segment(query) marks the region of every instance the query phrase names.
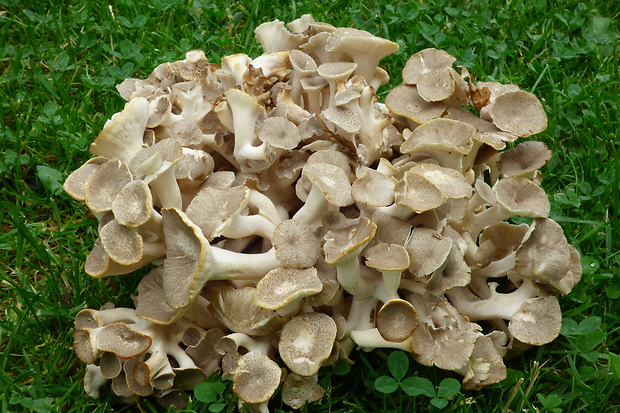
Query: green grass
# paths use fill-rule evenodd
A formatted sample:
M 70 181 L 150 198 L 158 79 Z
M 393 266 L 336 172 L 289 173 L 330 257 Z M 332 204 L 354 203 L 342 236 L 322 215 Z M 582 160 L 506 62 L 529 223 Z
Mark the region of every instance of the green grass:
M 509 362 L 509 378 L 478 392 L 460 391 L 448 400 L 447 411 L 464 412 L 546 411 L 551 412 L 620 412 L 620 269 L 620 141 L 618 120 L 620 103 L 618 24 L 620 5 L 617 1 L 511 1 L 479 0 L 463 2 L 350 2 L 321 0 L 313 2 L 152 0 L 148 2 L 114 1 L 109 8 L 104 2 L 0 1 L 0 248 L 0 411 L 134 411 L 136 406 L 123 407 L 107 394 L 97 401 L 86 396 L 82 389 L 83 366 L 71 350 L 73 317 L 82 308 L 97 308 L 109 300 L 126 305 L 137 281 L 132 275 L 101 280 L 90 280 L 81 267 L 96 237 L 96 220 L 59 188 L 66 176 L 90 157 L 86 150 L 106 120 L 124 105 L 113 86 L 127 77 L 146 77 L 158 63 L 181 59 L 189 48 L 203 49 L 212 62 L 234 52 L 261 53 L 252 31 L 260 23 L 278 18 L 286 22 L 311 12 L 318 21 L 363 29 L 400 43 L 399 52 L 383 61 L 392 76 L 391 86 L 399 83 L 400 71 L 409 56 L 422 48 L 435 47 L 449 51 L 480 80 L 495 80 L 517 84 L 541 98 L 549 116 L 549 128 L 537 137 L 555 152 L 544 172 L 543 188 L 551 195 L 552 217 L 563 226 L 568 239 L 582 253 L 583 281 L 561 302 L 565 319 L 560 337 L 550 345 L 534 349 Z M 436 411 L 427 395 L 408 396 L 399 389 L 392 394 L 375 390 L 376 377 L 393 375 L 388 364 L 389 351 L 357 352 L 353 368 L 324 369 L 320 378 L 329 391 L 322 401 L 301 411 L 324 412 Z M 452 374 L 412 364 L 405 375 L 427 378 L 435 388 Z M 225 411 L 234 411 L 236 405 L 229 383 L 219 401 L 226 403 Z M 156 403 L 148 400 L 140 404 L 144 411 L 156 410 Z M 208 411 L 207 403 L 193 402 L 192 410 Z M 274 397 L 273 409 L 288 410 Z

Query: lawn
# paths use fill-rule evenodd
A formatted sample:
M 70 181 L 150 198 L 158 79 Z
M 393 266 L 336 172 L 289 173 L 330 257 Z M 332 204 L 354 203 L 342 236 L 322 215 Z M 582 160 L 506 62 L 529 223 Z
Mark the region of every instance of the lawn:
M 430 46 L 448 51 L 479 80 L 516 84 L 540 98 L 549 118 L 548 128 L 534 138 L 543 142 L 555 153 L 543 170 L 543 186 L 551 202 L 551 218 L 561 224 L 569 242 L 580 251 L 584 277 L 571 293 L 560 300 L 564 319 L 560 336 L 552 343 L 526 352 L 508 363 L 508 379 L 475 392 L 453 387 L 456 374 L 402 362 L 400 353 L 386 350 L 354 353 L 355 365 L 321 369 L 320 381 L 328 390 L 324 398 L 301 411 L 324 412 L 437 411 L 439 405 L 452 412 L 620 412 L 620 135 L 620 50 L 618 45 L 620 5 L 617 1 L 447 1 L 351 2 L 318 0 L 313 2 L 168 0 L 96 2 L 28 1 L 0 0 L 0 233 L 0 411 L 69 412 L 137 411 L 136 405 L 123 406 L 106 392 L 99 400 L 87 397 L 82 389 L 85 368 L 72 351 L 74 317 L 83 308 L 100 308 L 106 301 L 128 306 L 140 277 L 132 275 L 95 280 L 85 274 L 82 266 L 97 236 L 97 221 L 87 209 L 63 192 L 61 185 L 69 174 L 91 157 L 87 148 L 110 117 L 124 106 L 115 86 L 127 77 L 146 78 L 159 63 L 182 59 L 189 49 L 201 49 L 212 63 L 231 53 L 261 54 L 252 32 L 260 23 L 278 19 L 288 23 L 306 13 L 332 25 L 362 29 L 399 43 L 399 51 L 381 61 L 391 75 L 391 81 L 378 92 L 383 95 L 401 82 L 400 71 L 409 56 Z M 380 388 L 377 377 L 421 377 L 426 390 L 413 398 L 396 389 Z M 213 403 L 191 401 L 193 411 L 235 411 L 237 402 L 227 381 L 223 391 Z M 157 411 L 157 402 L 147 399 L 140 401 L 140 411 Z M 273 411 L 289 411 L 276 394 L 270 406 Z

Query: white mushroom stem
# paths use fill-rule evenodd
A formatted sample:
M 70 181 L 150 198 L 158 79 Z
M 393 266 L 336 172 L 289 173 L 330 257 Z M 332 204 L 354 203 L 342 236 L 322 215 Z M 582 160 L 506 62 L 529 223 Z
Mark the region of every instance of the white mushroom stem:
M 150 157 L 139 165 L 137 172 L 146 174 L 144 181 L 149 185 L 159 201 L 159 205 L 163 208 L 182 208 L 182 198 L 180 189 L 176 180 L 173 164 L 162 159 L 159 153 L 156 153 Z
M 226 227 L 213 235 L 218 236 L 222 236 L 230 238 L 243 238 L 249 236 L 257 235 L 265 239 L 270 240 L 276 225 L 269 219 L 261 215 L 234 215 L 228 222 Z
M 271 354 L 272 346 L 269 337 L 252 337 L 246 334 L 242 333 L 232 333 L 225 336 L 224 335 L 224 339 L 228 339 L 233 341 L 238 349 L 239 347 L 243 347 L 249 351 L 261 353 L 267 355 Z
M 271 199 L 262 193 L 254 189 L 250 189 L 248 201 L 249 206 L 257 209 L 259 214 L 265 217 L 275 224 L 279 224 L 283 219 L 280 215 L 276 206 Z
M 451 303 L 459 312 L 467 317 L 472 321 L 483 320 L 498 319 L 510 320 L 520 307 L 526 300 L 540 296 L 541 292 L 535 283 L 529 280 L 524 279 L 520 287 L 516 290 L 510 293 L 505 294 L 496 292 L 498 284 L 494 283 L 489 284 L 491 295 L 488 299 L 481 300 L 476 296 L 466 287 L 457 287 L 448 292 L 447 295 Z
M 384 339 L 379 332 L 377 328 L 370 328 L 372 329 L 360 330 L 354 330 L 349 333 L 351 338 L 355 343 L 359 347 L 366 351 L 370 351 L 376 348 L 390 348 L 397 349 L 408 352 L 412 352 L 411 337 L 401 342 L 391 342 Z
M 299 220 L 309 225 L 318 220 L 320 216 L 324 214 L 329 204 L 323 192 L 318 185 L 313 183 L 304 205 L 294 214 L 293 219 Z
M 335 264 L 337 271 L 337 278 L 343 289 L 345 291 L 357 298 L 362 299 L 366 298 L 373 294 L 375 283 L 361 275 L 361 267 L 359 255 L 359 251 L 357 254 L 353 250 L 348 256 L 344 257 Z
M 376 315 L 376 309 L 378 301 L 374 296 L 369 296 L 371 297 L 361 298 L 353 297 L 346 324 L 347 331 L 360 330 L 367 330 L 375 327 Z
M 404 205 L 400 205 L 394 202 L 392 205 L 385 207 L 379 207 L 376 211 L 386 214 L 404 221 L 411 219 L 415 215 L 415 211 L 414 211 L 409 207 Z
M 266 146 L 264 143 L 258 146 L 253 146 L 255 135 L 255 129 L 256 123 L 260 115 L 264 113 L 264 108 L 255 101 L 255 99 L 245 92 L 238 89 L 230 89 L 225 92 L 226 98 L 232 112 L 235 138 L 234 155 L 235 159 L 240 163 L 241 170 L 250 172 L 253 170 L 247 164 L 247 160 L 267 160 L 265 153 Z
M 489 278 L 496 278 L 505 276 L 509 272 L 515 269 L 516 256 L 516 252 L 513 252 L 498 260 L 493 261 L 486 266 L 480 269 L 473 271 L 474 274 L 480 277 Z
M 106 383 L 108 379 L 101 373 L 101 368 L 98 366 L 93 364 L 89 364 L 86 366 L 86 370 L 84 382 L 84 388 L 87 395 L 94 398 L 99 398 L 100 392 L 100 388 Z

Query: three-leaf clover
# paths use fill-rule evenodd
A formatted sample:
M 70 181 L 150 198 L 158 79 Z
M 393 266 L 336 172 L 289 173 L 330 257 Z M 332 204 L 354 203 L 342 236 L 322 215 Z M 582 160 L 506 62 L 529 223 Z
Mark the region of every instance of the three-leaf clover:
M 206 381 L 197 385 L 194 390 L 194 396 L 197 400 L 207 404 L 208 406 L 208 410 L 213 413 L 219 413 L 226 407 L 225 398 L 225 392 L 228 384 L 223 382 L 220 377 L 212 374 Z
M 461 386 L 460 382 L 453 378 L 444 378 L 436 389 L 428 379 L 420 377 L 412 377 L 404 378 L 409 368 L 409 358 L 403 351 L 394 351 L 388 357 L 388 366 L 391 376 L 386 375 L 378 377 L 375 381 L 374 386 L 376 390 L 385 394 L 392 394 L 400 388 L 409 396 L 416 397 L 421 395 L 431 398 L 430 403 L 434 406 L 441 409 L 446 407 L 452 397 L 459 393 Z

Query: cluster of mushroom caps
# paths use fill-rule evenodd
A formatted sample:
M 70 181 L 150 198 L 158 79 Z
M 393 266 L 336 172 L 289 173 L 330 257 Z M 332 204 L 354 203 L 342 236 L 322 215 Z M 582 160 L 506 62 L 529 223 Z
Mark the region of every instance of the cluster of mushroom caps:
M 425 49 L 408 58 L 402 81 L 381 104 L 375 91 L 390 78 L 378 61 L 399 48 L 397 44 L 360 30 L 333 27 L 306 15 L 286 25 L 278 20 L 260 25 L 255 33 L 265 52 L 255 59 L 241 53 L 224 57 L 220 65 L 208 62 L 202 51 L 188 51 L 185 60 L 159 65 L 147 79 L 128 79 L 117 87 L 127 102 L 107 123 L 90 148 L 94 157 L 69 176 L 63 187 L 75 199 L 84 202 L 99 220 L 99 237 L 85 264 L 86 273 L 96 278 L 126 274 L 151 264 L 152 270 L 140 280 L 133 308 L 85 309 L 76 316 L 75 349 L 79 358 L 87 364 L 85 388 L 95 398 L 106 381 L 125 402 L 152 395 L 181 409 L 187 402 L 187 393 L 214 371 L 233 382 L 234 393 L 255 411 L 267 411 L 267 402 L 280 385 L 284 403 L 295 409 L 321 398 L 325 392 L 316 379 L 320 368 L 348 358 L 354 349 L 396 348 L 409 352 L 417 362 L 462 374 L 464 389 L 477 389 L 506 377 L 505 359 L 529 346 L 547 344 L 559 334 L 561 318 L 558 296 L 569 293 L 581 275 L 579 253 L 567 242 L 559 225 L 549 218 L 549 205 L 538 170 L 552 156 L 543 142 L 511 143 L 546 129 L 546 115 L 538 98 L 516 86 L 473 81 L 465 67 L 452 68 L 455 58 L 441 50 Z M 532 218 L 519 225 L 506 221 L 514 216 Z

